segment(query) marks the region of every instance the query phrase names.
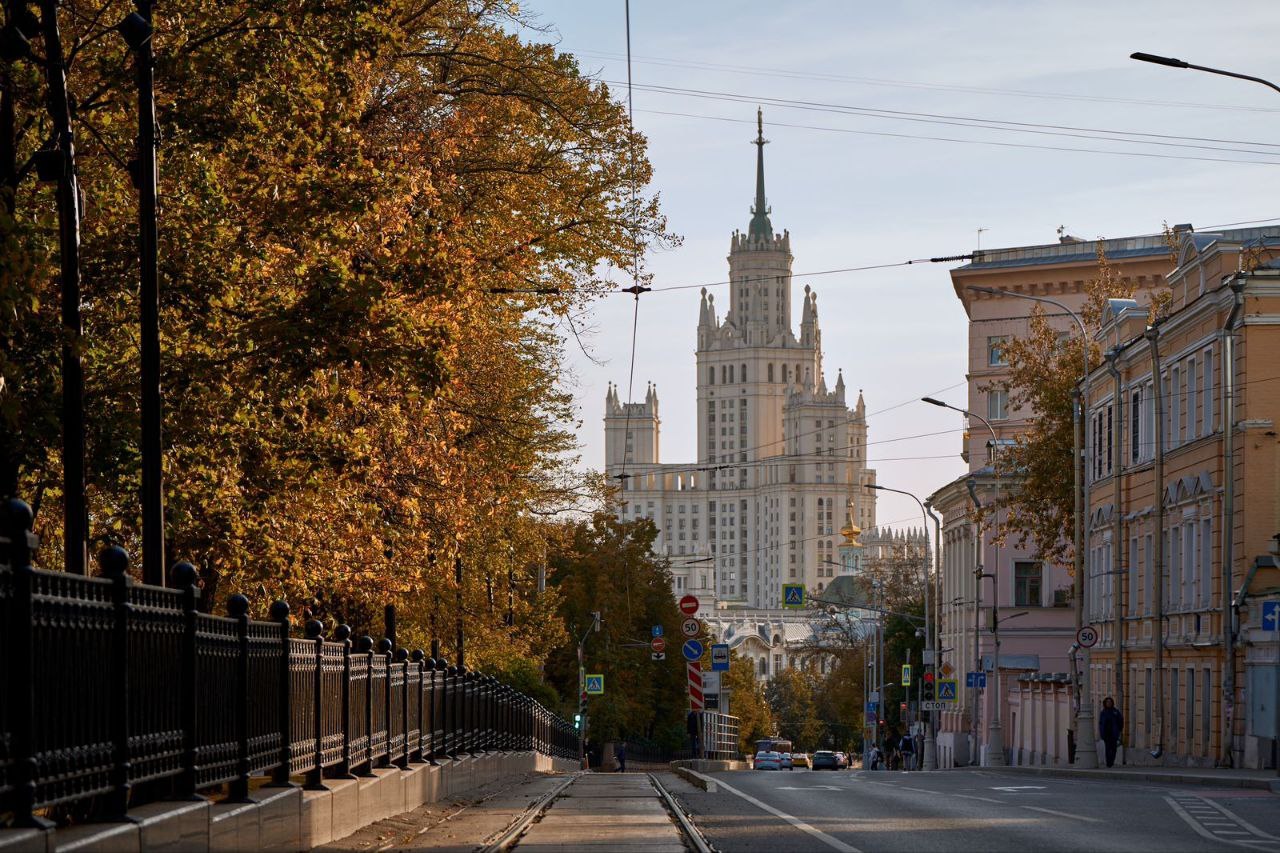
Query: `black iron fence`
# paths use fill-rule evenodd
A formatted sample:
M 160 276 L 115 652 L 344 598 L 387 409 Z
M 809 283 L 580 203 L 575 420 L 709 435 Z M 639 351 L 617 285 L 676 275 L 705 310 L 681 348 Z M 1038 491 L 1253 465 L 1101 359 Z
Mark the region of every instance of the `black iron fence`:
M 246 799 L 255 776 L 285 785 L 295 776 L 314 788 L 325 778 L 366 774 L 373 768 L 439 760 L 495 750 L 532 750 L 567 759 L 577 756 L 577 731 L 541 704 L 488 675 L 366 637 L 353 637 L 345 624 L 327 639 L 318 620 L 305 624 L 305 637 L 290 636 L 289 605 L 279 600 L 270 607 L 270 622 L 249 619 L 249 599 L 232 595 L 224 617 L 200 612 L 196 570 L 184 562 L 174 567 L 172 589 L 138 584 L 129 577 L 127 553 L 113 546 L 100 554 L 100 578 L 40 570 L 30 565 L 37 541 L 30 531 L 31 511 L 22 501 L 10 501 L 0 542 L 0 820 L 15 826 L 41 825 L 41 815 L 56 807 L 76 808 L 99 817 L 116 817 L 147 799 L 184 795 L 225 784 L 232 800 Z

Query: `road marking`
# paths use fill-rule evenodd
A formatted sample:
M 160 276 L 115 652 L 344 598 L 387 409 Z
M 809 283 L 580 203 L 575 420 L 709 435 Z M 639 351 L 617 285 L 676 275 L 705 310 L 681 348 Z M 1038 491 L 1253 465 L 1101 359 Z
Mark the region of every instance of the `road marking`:
M 981 801 L 991 803 L 1005 804 L 1005 801 L 993 798 L 972 795 L 958 794 L 953 794 L 954 797 Z
M 1030 806 L 1018 806 L 1021 808 L 1086 822 L 1101 823 L 1100 819 L 1068 813 L 1040 807 Z
M 1176 799 L 1170 795 L 1163 798 L 1175 812 L 1180 817 L 1196 832 L 1205 838 L 1250 849 L 1277 849 L 1275 842 L 1280 842 L 1280 838 L 1266 833 L 1222 807 L 1194 795 L 1182 794 Z M 1205 825 L 1209 821 L 1203 821 L 1189 812 L 1184 806 L 1200 806 L 1206 803 L 1212 805 L 1220 814 L 1212 823 L 1212 827 Z M 1253 835 L 1253 838 L 1230 838 L 1229 835 Z M 1223 826 L 1241 827 L 1241 829 L 1219 829 Z
M 1047 786 L 1039 786 L 1032 785 L 1028 786 L 1014 786 L 992 787 L 991 790 L 1015 793 L 1020 791 L 1029 790 L 1045 790 Z
M 858 848 L 851 846 L 795 817 L 784 812 L 718 779 L 717 784 L 723 789 L 738 796 L 759 808 L 780 818 L 801 830 L 811 835 L 841 853 L 863 853 Z
M 818 786 L 799 787 L 789 786 L 782 786 L 776 789 L 779 790 L 790 790 L 794 791 L 801 790 L 825 790 L 834 791 L 844 790 L 846 789 L 835 786 L 821 785 Z

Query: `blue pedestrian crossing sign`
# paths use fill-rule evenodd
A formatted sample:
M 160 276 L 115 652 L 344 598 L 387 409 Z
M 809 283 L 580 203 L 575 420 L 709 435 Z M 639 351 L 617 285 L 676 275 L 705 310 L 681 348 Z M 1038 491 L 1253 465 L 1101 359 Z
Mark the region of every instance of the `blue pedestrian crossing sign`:
M 701 659 L 704 651 L 704 647 L 702 643 L 695 639 L 689 639 L 683 644 L 682 651 L 684 657 L 689 661 L 697 661 Z
M 986 688 L 986 672 L 968 672 L 966 675 L 966 688 L 982 689 Z
M 782 606 L 785 608 L 800 608 L 804 607 L 804 597 L 805 589 L 803 584 L 784 584 L 782 587 L 783 597 Z
M 1264 601 L 1262 611 L 1262 628 L 1266 631 L 1280 631 L 1280 601 Z
M 957 679 L 939 679 L 937 682 L 937 695 L 938 701 L 947 701 L 954 702 L 957 698 Z
M 604 678 L 603 674 L 587 674 L 585 678 L 585 692 L 590 695 L 602 695 L 604 692 Z
M 660 624 L 652 626 L 651 632 L 653 637 L 659 637 L 664 635 L 664 627 Z

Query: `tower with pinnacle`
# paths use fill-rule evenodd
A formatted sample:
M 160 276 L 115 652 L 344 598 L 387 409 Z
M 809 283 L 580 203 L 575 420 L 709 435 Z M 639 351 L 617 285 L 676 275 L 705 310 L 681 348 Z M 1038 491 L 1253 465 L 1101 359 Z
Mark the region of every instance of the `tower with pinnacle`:
M 702 289 L 696 335 L 697 463 L 683 465 L 659 462 L 657 392 L 651 388 L 644 403 L 624 403 L 612 384 L 606 396 L 606 469 L 622 487 L 620 514 L 624 519 L 651 517 L 659 528 L 658 551 L 670 557 L 677 593 L 692 592 L 723 607 L 777 608 L 783 583 L 803 582 L 817 595 L 838 572 L 836 551 L 847 508 L 862 529 L 875 527 L 875 495 L 864 487 L 875 478 L 866 465 L 867 422 L 861 392 L 850 409 L 842 372 L 829 384 L 824 373 L 817 293 L 804 286 L 798 331 L 792 324 L 792 256 L 790 233 L 774 231 L 765 188 L 763 117 L 758 110 L 754 201 L 747 230 L 732 232 L 728 258 L 728 292 Z

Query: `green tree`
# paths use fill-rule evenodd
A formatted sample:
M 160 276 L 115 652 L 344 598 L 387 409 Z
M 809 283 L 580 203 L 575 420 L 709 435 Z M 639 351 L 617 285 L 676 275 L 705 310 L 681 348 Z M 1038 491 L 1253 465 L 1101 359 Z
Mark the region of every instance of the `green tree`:
M 561 708 L 569 714 L 577 707 L 578 642 L 585 632 L 585 670 L 605 675 L 605 694 L 589 698 L 590 736 L 597 741 L 625 738 L 646 740 L 670 748 L 683 744 L 687 699 L 685 666 L 678 655 L 669 655 L 665 661 L 652 661 L 649 646 L 652 626 L 661 624 L 667 637 L 679 637 L 681 618 L 671 591 L 671 577 L 665 563 L 651 553 L 657 529 L 648 519 L 625 522 L 604 511 L 587 520 L 558 524 L 548 557 L 550 569 L 548 583 L 560 597 L 560 618 L 569 629 L 568 642 L 553 650 L 546 664 L 547 677 L 563 696 L 574 698 Z M 600 632 L 591 631 L 591 611 L 599 611 L 603 617 Z
M 796 751 L 810 751 L 816 746 L 823 729 L 823 722 L 817 714 L 816 692 L 819 687 L 818 679 L 805 668 L 789 667 L 775 674 L 769 681 L 765 689 L 765 696 L 777 724 L 779 736 L 791 740 Z
M 752 659 L 738 657 L 736 652 L 731 652 L 730 670 L 722 676 L 722 689 L 730 690 L 731 702 L 730 713 L 739 720 L 739 750 L 744 753 L 754 753 L 754 741 L 775 734 L 776 729 L 771 708 L 765 697 L 764 692 L 755 674 Z

